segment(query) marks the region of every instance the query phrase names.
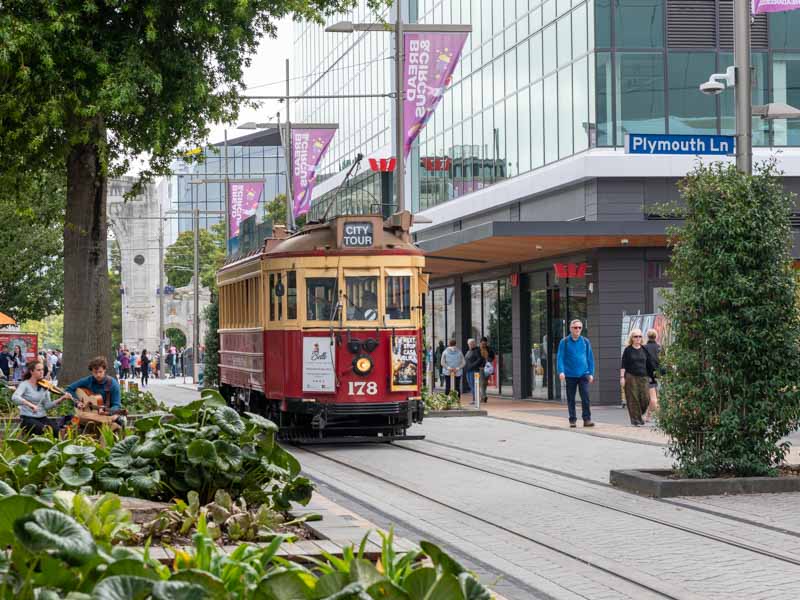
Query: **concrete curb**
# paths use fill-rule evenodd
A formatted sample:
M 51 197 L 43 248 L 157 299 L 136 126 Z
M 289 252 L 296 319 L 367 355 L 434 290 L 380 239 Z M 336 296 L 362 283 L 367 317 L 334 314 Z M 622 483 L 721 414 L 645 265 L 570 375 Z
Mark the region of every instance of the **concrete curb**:
M 467 417 L 484 417 L 488 416 L 488 412 L 486 410 L 472 409 L 453 409 L 451 410 L 431 411 L 425 414 L 425 418 L 444 418 Z
M 652 470 L 611 470 L 610 475 L 610 482 L 612 486 L 641 495 L 659 498 L 686 496 L 703 496 L 747 494 L 800 492 L 800 477 L 739 477 L 708 479 L 672 479 L 668 478 L 674 471 L 654 469 Z

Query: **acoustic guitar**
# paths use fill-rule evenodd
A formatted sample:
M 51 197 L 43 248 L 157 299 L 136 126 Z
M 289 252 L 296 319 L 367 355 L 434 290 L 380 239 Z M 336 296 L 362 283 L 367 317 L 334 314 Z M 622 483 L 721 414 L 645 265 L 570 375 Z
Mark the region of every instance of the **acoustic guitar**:
M 75 394 L 78 399 L 76 406 L 76 413 L 73 418 L 73 425 L 81 426 L 87 426 L 91 423 L 96 428 L 104 424 L 109 426 L 112 431 L 119 431 L 124 426 L 124 418 L 127 412 L 124 408 L 112 413 L 105 403 L 101 394 L 95 394 L 87 388 L 77 388 Z M 50 382 L 45 380 L 38 381 L 39 387 L 62 396 L 65 392 Z M 82 408 L 77 407 L 82 404 Z

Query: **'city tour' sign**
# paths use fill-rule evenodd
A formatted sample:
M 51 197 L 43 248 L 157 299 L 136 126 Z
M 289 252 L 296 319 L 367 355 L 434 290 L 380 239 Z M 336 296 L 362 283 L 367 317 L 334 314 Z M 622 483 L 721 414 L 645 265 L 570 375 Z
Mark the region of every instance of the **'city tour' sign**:
M 734 153 L 735 147 L 735 137 L 718 135 L 677 135 L 628 133 L 625 137 L 625 152 L 629 154 L 662 155 L 730 155 Z
M 348 222 L 343 224 L 343 234 L 342 241 L 343 247 L 354 248 L 363 248 L 373 246 L 374 241 L 373 230 L 373 226 L 372 222 Z

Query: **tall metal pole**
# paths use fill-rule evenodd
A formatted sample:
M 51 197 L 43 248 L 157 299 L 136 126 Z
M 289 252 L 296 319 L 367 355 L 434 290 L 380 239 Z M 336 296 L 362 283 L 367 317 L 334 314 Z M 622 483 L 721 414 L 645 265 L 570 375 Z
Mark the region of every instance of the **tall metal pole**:
M 404 142 L 405 138 L 403 109 L 404 111 L 403 60 L 404 45 L 403 34 L 402 2 L 396 2 L 395 45 L 395 85 L 396 97 L 395 118 L 396 138 L 395 142 L 396 148 L 396 191 L 397 213 L 405 210 L 404 188 L 405 168 Z
M 752 83 L 750 49 L 751 29 L 750 0 L 735 0 L 734 15 L 734 61 L 736 68 L 735 97 L 736 111 L 736 164 L 738 169 L 746 174 L 752 174 L 752 100 L 751 89 Z
M 193 383 L 198 381 L 196 365 L 198 364 L 199 354 L 199 340 L 200 336 L 199 311 L 199 269 L 199 217 L 200 213 L 199 209 L 196 205 L 194 209 L 193 222 L 194 254 L 194 259 L 193 274 L 194 278 L 193 319 L 193 344 L 192 355 L 193 367 L 192 371 L 193 377 Z M 186 367 L 184 360 L 184 370 Z
M 165 367 L 164 322 L 164 296 L 165 292 L 164 271 L 164 229 L 163 204 L 159 201 L 159 300 L 159 326 L 158 330 L 160 354 L 159 367 L 159 372 L 156 377 L 164 378 Z
M 229 252 L 228 243 L 230 237 L 229 204 L 229 176 L 228 153 L 228 148 L 227 127 L 224 131 L 224 202 L 225 244 L 225 250 L 226 256 Z
M 293 231 L 295 223 L 293 213 L 292 167 L 293 168 L 291 145 L 290 106 L 289 108 L 290 96 L 290 68 L 288 57 L 285 61 L 286 83 L 286 96 L 285 100 L 286 110 L 286 139 L 284 152 L 286 157 L 287 187 L 286 200 L 287 204 L 286 217 L 286 225 L 287 231 Z

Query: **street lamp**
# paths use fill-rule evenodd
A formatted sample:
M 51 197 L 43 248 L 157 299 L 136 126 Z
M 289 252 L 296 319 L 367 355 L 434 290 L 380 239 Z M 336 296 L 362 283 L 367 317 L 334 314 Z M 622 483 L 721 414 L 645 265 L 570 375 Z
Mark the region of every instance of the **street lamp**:
M 396 90 L 395 99 L 395 143 L 397 167 L 396 183 L 397 211 L 402 212 L 405 208 L 405 195 L 404 186 L 405 180 L 404 129 L 404 117 L 403 112 L 405 95 L 403 88 L 403 68 L 404 32 L 455 33 L 472 31 L 472 25 L 410 24 L 403 24 L 401 5 L 398 1 L 396 10 L 394 26 L 381 23 L 355 23 L 348 21 L 339 22 L 326 28 L 325 32 L 340 33 L 352 33 L 356 31 L 383 32 L 393 32 L 395 37 L 395 86 Z

